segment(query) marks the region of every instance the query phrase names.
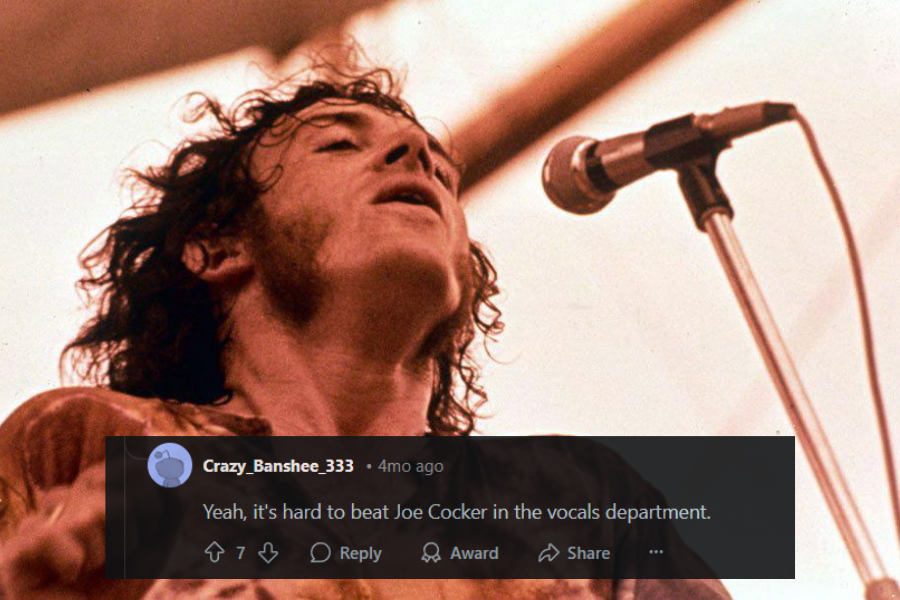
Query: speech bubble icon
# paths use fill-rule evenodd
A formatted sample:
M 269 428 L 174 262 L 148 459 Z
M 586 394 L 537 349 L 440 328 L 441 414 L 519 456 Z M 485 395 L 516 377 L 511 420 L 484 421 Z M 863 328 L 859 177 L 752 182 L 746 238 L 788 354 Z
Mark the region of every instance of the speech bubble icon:
M 323 542 L 318 542 L 312 546 L 310 551 L 311 557 L 311 563 L 322 563 L 326 562 L 330 559 L 331 555 L 331 548 L 327 543 Z M 324 558 L 321 558 L 323 551 L 318 552 L 320 557 L 317 558 L 316 553 L 316 549 L 321 546 L 324 547 Z

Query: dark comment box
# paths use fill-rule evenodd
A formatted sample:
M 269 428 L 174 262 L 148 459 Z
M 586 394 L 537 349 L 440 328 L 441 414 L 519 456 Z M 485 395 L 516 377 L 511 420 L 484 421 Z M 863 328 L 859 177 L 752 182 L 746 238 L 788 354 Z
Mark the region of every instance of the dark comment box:
M 110 578 L 551 578 L 555 579 L 610 578 L 792 578 L 794 574 L 794 438 L 790 437 L 548 437 L 388 438 L 282 437 L 107 437 L 106 575 Z

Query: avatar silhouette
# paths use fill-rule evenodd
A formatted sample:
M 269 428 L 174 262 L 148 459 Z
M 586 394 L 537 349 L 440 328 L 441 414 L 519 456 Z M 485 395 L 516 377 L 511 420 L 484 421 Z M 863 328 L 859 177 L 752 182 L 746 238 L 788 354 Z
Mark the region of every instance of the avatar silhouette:
M 184 472 L 184 464 L 181 460 L 171 457 L 168 451 L 154 453 L 155 458 L 160 459 L 155 466 L 158 474 L 165 479 L 162 484 L 166 488 L 176 487 L 182 484 L 179 478 Z M 166 458 L 162 459 L 164 453 Z

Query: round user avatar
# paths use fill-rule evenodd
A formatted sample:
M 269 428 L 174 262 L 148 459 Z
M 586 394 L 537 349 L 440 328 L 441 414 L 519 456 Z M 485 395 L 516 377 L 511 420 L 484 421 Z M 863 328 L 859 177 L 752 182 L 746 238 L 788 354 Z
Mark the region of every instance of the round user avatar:
M 166 488 L 178 487 L 187 481 L 192 471 L 192 461 L 190 455 L 186 449 L 178 444 L 172 443 L 165 443 L 158 446 L 152 451 L 148 461 L 148 471 L 152 479 L 159 485 Z

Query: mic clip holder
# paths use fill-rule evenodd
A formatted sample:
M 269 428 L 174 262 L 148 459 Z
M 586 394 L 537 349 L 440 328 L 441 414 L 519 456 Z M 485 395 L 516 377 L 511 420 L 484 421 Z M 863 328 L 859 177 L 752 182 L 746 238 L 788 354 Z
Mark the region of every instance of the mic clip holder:
M 693 113 L 652 126 L 644 135 L 643 159 L 657 169 L 674 169 L 678 174 L 678 181 L 698 230 L 705 231 L 704 223 L 710 214 L 722 214 L 731 219 L 734 214 L 728 198 L 716 176 L 715 169 L 719 154 L 730 146 L 729 138 L 711 135 L 707 130 L 698 125 L 698 117 Z
M 706 156 L 688 161 L 676 169 L 678 176 L 678 182 L 697 228 L 701 231 L 705 231 L 707 221 L 711 215 L 716 214 L 726 215 L 729 220 L 733 219 L 734 213 L 728 198 L 716 176 L 715 170 L 719 149 Z

